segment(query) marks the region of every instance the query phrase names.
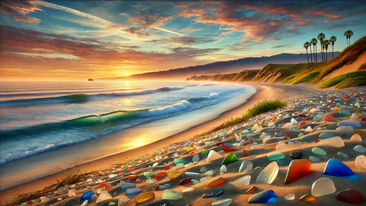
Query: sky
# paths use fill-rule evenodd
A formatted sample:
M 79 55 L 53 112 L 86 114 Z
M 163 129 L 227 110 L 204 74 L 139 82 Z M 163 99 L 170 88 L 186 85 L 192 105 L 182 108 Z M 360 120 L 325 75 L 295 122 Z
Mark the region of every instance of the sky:
M 349 28 L 354 34 L 351 38 L 351 43 L 366 35 L 366 1 L 217 1 L 30 1 L 5 0 L 0 2 L 0 80 L 80 80 L 91 78 L 113 77 L 192 66 L 247 57 L 269 56 L 281 53 L 305 53 L 304 42 L 309 41 L 321 32 L 325 34 L 326 39 L 336 35 L 335 51 L 342 51 L 346 46 L 346 39 L 343 34 Z

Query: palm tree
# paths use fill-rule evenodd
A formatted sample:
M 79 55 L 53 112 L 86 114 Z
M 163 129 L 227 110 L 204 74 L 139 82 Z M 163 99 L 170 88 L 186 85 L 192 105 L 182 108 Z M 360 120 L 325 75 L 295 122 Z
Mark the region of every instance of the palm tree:
M 312 52 L 311 46 L 311 42 L 312 41 L 308 42 L 310 49 L 311 63 L 311 65 L 313 65 Z
M 327 61 L 327 53 L 328 45 L 330 44 L 329 40 L 323 40 L 323 43 L 326 54 L 325 55 L 325 61 Z
M 308 66 L 309 68 L 309 61 L 308 54 L 308 50 L 307 50 L 309 46 L 309 42 L 305 42 L 304 45 L 305 50 L 306 49 L 307 58 Z
M 322 48 L 323 48 L 322 44 L 323 46 L 323 41 L 325 37 L 326 36 L 322 33 L 320 33 L 318 34 L 318 38 L 320 41 L 321 46 L 322 46 L 321 50 L 322 54 L 322 61 L 324 61 L 324 53 L 323 52 L 324 50 Z
M 332 45 L 332 60 L 334 57 L 334 43 L 336 42 L 337 38 L 334 36 L 333 35 L 330 39 L 330 41 Z
M 313 45 L 313 52 L 314 50 L 314 46 L 315 48 L 315 53 L 314 60 L 316 64 L 317 62 L 317 46 L 316 48 L 317 44 L 317 40 L 318 39 L 314 38 L 311 40 L 311 44 Z
M 350 39 L 352 35 L 353 37 L 353 32 L 351 30 L 347 30 L 344 34 L 344 37 L 345 35 L 347 40 L 349 40 L 347 42 L 347 46 L 351 45 L 350 44 Z

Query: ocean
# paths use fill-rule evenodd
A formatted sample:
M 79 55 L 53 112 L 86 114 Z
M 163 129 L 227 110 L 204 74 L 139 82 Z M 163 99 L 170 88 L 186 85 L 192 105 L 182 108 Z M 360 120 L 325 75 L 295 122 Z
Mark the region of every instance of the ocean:
M 236 107 L 245 102 L 255 91 L 253 87 L 240 84 L 201 82 L 129 81 L 61 81 L 17 82 L 0 82 L 0 166 L 3 170 L 9 163 L 43 153 L 47 153 L 80 144 L 84 144 L 95 139 L 103 139 L 103 136 L 128 129 L 132 129 L 138 125 L 153 124 L 158 133 L 154 134 L 147 130 L 149 137 L 144 139 L 130 137 L 117 146 L 111 145 L 107 152 L 102 149 L 94 151 L 92 155 L 75 154 L 75 161 L 68 163 L 60 164 L 63 168 L 69 167 L 101 157 L 110 155 L 150 143 L 185 130 L 191 127 L 215 118 L 220 114 Z M 37 177 L 47 175 L 37 173 Z M 54 159 L 55 163 L 62 161 Z M 48 174 L 60 169 L 54 171 L 48 170 Z

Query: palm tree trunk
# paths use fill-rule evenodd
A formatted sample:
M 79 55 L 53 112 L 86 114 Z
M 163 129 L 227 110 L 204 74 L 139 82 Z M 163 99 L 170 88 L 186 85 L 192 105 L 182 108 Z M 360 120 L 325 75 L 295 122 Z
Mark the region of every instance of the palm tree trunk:
M 312 53 L 311 46 L 310 47 L 310 52 L 311 56 L 310 54 L 311 58 L 311 64 L 313 65 L 312 57 Z
M 314 60 L 314 64 L 316 64 L 316 56 L 314 52 L 315 52 L 315 46 L 313 44 L 313 50 Z
M 317 46 L 315 44 L 315 51 L 316 55 L 314 56 L 316 56 L 316 60 L 315 60 L 317 64 Z
M 325 61 L 327 61 L 327 49 L 325 49 Z
M 332 45 L 332 60 L 334 57 L 334 45 Z
M 306 48 L 307 59 L 308 65 L 309 68 L 309 63 L 308 52 Z

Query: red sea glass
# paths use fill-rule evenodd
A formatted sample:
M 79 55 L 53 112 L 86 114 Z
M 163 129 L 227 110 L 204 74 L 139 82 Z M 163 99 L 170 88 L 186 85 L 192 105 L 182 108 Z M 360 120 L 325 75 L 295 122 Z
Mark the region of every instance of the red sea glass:
M 236 148 L 231 148 L 224 145 L 221 145 L 222 148 L 225 152 L 236 151 Z
M 155 174 L 154 178 L 157 180 L 162 177 L 167 175 L 166 174 L 165 172 L 161 172 L 156 174 Z
M 352 204 L 360 204 L 365 202 L 365 197 L 359 192 L 353 189 L 346 189 L 348 190 L 344 190 L 337 193 L 336 198 L 340 201 Z
M 256 187 L 254 186 L 250 188 L 243 194 L 248 194 L 252 193 L 256 191 Z
M 242 154 L 244 158 L 245 157 L 250 156 L 250 152 L 246 150 L 242 150 Z
M 180 185 L 184 185 L 190 183 L 192 179 L 191 177 L 187 177 L 189 178 L 185 178 L 180 181 Z

